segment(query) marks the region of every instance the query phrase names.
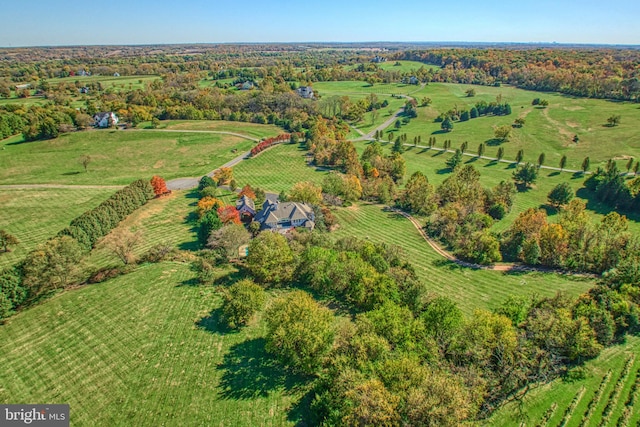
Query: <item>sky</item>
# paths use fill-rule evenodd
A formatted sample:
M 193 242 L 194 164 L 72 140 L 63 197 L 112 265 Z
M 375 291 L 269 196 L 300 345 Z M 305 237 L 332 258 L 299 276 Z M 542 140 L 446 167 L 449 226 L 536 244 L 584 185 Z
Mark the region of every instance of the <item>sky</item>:
M 640 45 L 640 0 L 599 1 L 591 0 L 547 0 L 529 1 L 458 0 L 448 1 L 417 0 L 387 1 L 372 0 L 260 1 L 256 0 L 232 1 L 101 0 L 97 2 L 72 2 L 44 0 L 0 0 L 0 7 L 3 17 L 0 27 L 0 47 L 67 45 L 99 45 L 191 43 L 276 42 L 317 42 L 418 41 L 491 42 L 615 44 Z

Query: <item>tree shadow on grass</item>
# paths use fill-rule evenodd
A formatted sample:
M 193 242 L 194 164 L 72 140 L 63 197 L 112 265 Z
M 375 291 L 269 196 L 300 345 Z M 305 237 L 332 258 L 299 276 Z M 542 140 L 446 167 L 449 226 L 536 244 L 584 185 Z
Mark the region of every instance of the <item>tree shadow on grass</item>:
M 223 361 L 218 365 L 217 369 L 222 372 L 219 387 L 219 394 L 223 399 L 240 400 L 246 400 L 264 397 L 275 391 L 282 390 L 286 395 L 303 389 L 312 378 L 291 373 L 269 354 L 265 350 L 266 339 L 262 338 L 253 338 L 232 346 L 224 357 Z
M 614 208 L 603 203 L 598 201 L 595 197 L 595 194 L 583 187 L 576 191 L 576 196 L 586 201 L 586 209 L 597 213 L 602 215 L 606 215 L 612 212 L 618 212 Z M 624 214 L 627 218 L 636 222 L 640 222 L 640 214 L 627 211 L 619 212 L 620 214 Z
M 471 158 L 465 162 L 463 163 L 467 164 L 470 164 L 478 161 L 478 157 L 473 157 Z
M 73 171 L 71 172 L 67 172 L 60 174 L 64 176 L 68 176 L 77 175 L 81 173 L 78 171 Z
M 450 132 L 443 130 L 437 130 L 435 131 L 434 131 L 430 134 L 435 135 L 447 134 Z
M 208 316 L 202 318 L 195 323 L 197 327 L 211 333 L 222 334 L 237 333 L 238 330 L 230 328 L 224 320 L 222 313 L 222 310 L 219 308 L 211 311 Z
M 576 179 L 585 178 L 586 176 L 584 172 L 575 172 L 574 174 L 573 172 L 571 179 Z
M 560 171 L 554 171 L 550 173 L 546 176 L 551 177 L 560 175 Z
M 188 279 L 181 282 L 176 286 L 180 287 L 195 287 L 200 286 L 200 283 L 198 279 L 196 278 L 190 278 L 192 279 Z
M 432 157 L 436 157 L 441 155 L 445 153 L 447 151 L 443 149 L 441 150 L 437 150 L 432 156 Z
M 485 144 L 488 146 L 497 146 L 501 145 L 504 141 L 502 139 L 496 138 L 492 138 L 487 140 L 486 139 Z
M 451 173 L 454 171 L 450 168 L 441 168 L 436 171 L 436 174 L 441 175 L 449 173 Z
M 497 165 L 499 163 L 498 160 L 494 159 L 484 165 L 484 167 L 488 167 Z
M 198 199 L 200 198 L 200 194 L 198 190 L 194 189 L 187 193 L 185 197 L 188 199 Z

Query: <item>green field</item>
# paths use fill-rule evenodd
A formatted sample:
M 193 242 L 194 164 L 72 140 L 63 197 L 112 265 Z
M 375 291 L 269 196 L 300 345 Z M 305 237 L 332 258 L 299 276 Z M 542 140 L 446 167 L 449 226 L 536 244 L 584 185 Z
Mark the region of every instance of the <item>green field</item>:
M 426 143 L 431 136 L 436 136 L 440 148 L 445 139 L 452 139 L 452 147 L 458 147 L 463 141 L 468 141 L 470 151 L 476 151 L 479 143 L 494 144 L 493 126 L 511 125 L 515 118 L 522 117 L 526 121 L 524 127 L 513 130 L 513 135 L 509 141 L 502 144 L 507 159 L 513 159 L 520 148 L 524 150 L 524 161 L 536 162 L 540 153 L 546 153 L 546 165 L 558 166 L 562 154 L 568 157 L 567 168 L 579 170 L 583 159 L 589 155 L 592 169 L 612 158 L 625 159 L 629 156 L 640 159 L 640 130 L 636 125 L 640 117 L 640 110 L 637 104 L 571 97 L 557 94 L 528 91 L 509 87 L 495 87 L 434 83 L 429 85 L 415 97 L 420 101 L 421 96 L 431 97 L 432 101 L 430 107 L 418 107 L 418 116 L 399 131 L 407 134 L 410 141 L 417 135 Z M 440 124 L 433 121 L 439 114 L 454 108 L 467 109 L 480 100 L 492 103 L 499 95 L 512 106 L 513 113 L 509 116 L 493 117 L 481 117 L 464 122 L 455 122 L 453 131 L 446 134 L 441 133 Z M 621 114 L 621 125 L 612 128 L 606 126 L 608 116 Z M 533 98 L 541 98 L 549 100 L 548 108 L 536 108 L 530 104 Z M 477 92 L 475 97 L 466 97 L 465 91 L 472 88 Z M 498 147 L 487 146 L 487 153 L 494 153 Z M 580 138 L 578 144 L 571 141 L 575 134 Z
M 529 426 L 538 425 L 546 411 L 555 403 L 558 407 L 546 425 L 551 426 L 556 426 L 560 424 L 567 409 L 576 395 L 582 396 L 565 425 L 569 427 L 575 427 L 583 425 L 587 427 L 596 427 L 600 425 L 603 411 L 618 380 L 625 383 L 618 397 L 614 403 L 614 408 L 608 425 L 615 426 L 621 416 L 632 385 L 640 373 L 640 361 L 638 357 L 640 353 L 640 339 L 636 337 L 628 337 L 627 343 L 605 349 L 597 359 L 586 363 L 585 368 L 588 377 L 583 380 L 570 382 L 559 379 L 533 390 L 525 397 L 524 405 L 520 407 L 515 403 L 508 404 L 488 419 L 485 425 L 490 426 L 520 425 L 523 420 Z M 596 390 L 609 370 L 611 370 L 611 378 L 608 382 L 596 406 L 590 421 L 585 424 L 581 423 L 590 401 L 593 400 Z M 635 360 L 627 377 L 620 379 L 623 367 L 630 356 L 635 356 Z M 627 425 L 637 425 L 640 421 L 640 410 L 636 406 Z M 584 393 L 580 392 L 584 386 Z
M 412 224 L 406 218 L 394 213 L 384 212 L 380 205 L 358 204 L 351 207 L 338 209 L 334 212 L 338 219 L 341 227 L 334 234 L 339 237 L 353 235 L 373 241 L 399 245 L 405 250 L 407 259 L 415 268 L 418 275 L 431 291 L 448 297 L 454 300 L 466 314 L 470 315 L 477 308 L 491 309 L 497 307 L 510 295 L 529 295 L 533 293 L 544 296 L 552 296 L 558 291 L 565 291 L 573 295 L 577 295 L 586 291 L 594 284 L 593 280 L 589 280 L 554 274 L 540 273 L 505 273 L 464 268 L 447 261 L 431 249 Z
M 421 62 L 415 61 L 408 61 L 404 60 L 398 61 L 388 60 L 388 61 L 377 64 L 379 68 L 388 71 L 398 71 L 404 73 L 408 73 L 413 72 L 421 68 L 438 70 L 440 67 L 435 65 L 427 64 Z M 401 65 L 396 65 L 397 62 Z
M 48 189 L 0 189 L 0 229 L 4 229 L 15 236 L 20 240 L 20 244 L 14 247 L 12 251 L 7 253 L 0 253 L 0 269 L 15 263 L 20 260 L 31 250 L 49 238 L 54 236 L 61 230 L 68 225 L 70 221 L 84 212 L 95 207 L 117 190 L 110 188 L 92 188 L 60 189 L 50 188 Z
M 166 244 L 177 249 L 186 250 L 194 250 L 199 248 L 194 228 L 195 219 L 194 214 L 198 197 L 197 191 L 174 191 L 169 195 L 150 200 L 147 204 L 136 211 L 119 224 L 118 228 L 122 228 L 141 233 L 143 237 L 141 242 L 135 247 L 133 252 L 138 256 L 143 254 L 156 244 Z M 98 268 L 110 265 L 118 265 L 122 262 L 106 249 L 99 245 L 92 251 L 88 260 L 88 265 Z
M 385 95 L 390 96 L 391 94 L 398 95 L 405 95 L 420 92 L 420 86 L 404 84 L 374 84 L 372 87 L 369 83 L 362 81 L 328 81 L 326 82 L 315 82 L 313 85 L 314 92 L 318 92 L 322 97 L 327 96 L 357 95 L 366 96 L 373 93 L 380 96 Z
M 71 424 L 75 426 L 157 426 L 160 419 L 164 425 L 269 426 L 293 425 L 300 416 L 299 412 L 288 413 L 304 393 L 304 383 L 286 373 L 263 352 L 264 326 L 259 322 L 237 333 L 229 333 L 219 322 L 218 308 L 221 300 L 211 287 L 192 286 L 193 274 L 187 265 L 176 263 L 143 266 L 133 273 L 102 284 L 63 293 L 45 303 L 18 314 L 0 329 L 0 403 L 33 402 L 69 403 L 71 410 Z
M 289 191 L 297 182 L 308 181 L 319 183 L 328 172 L 307 166 L 307 150 L 296 144 L 280 144 L 261 153 L 256 157 L 245 160 L 233 168 L 234 176 L 240 187 L 249 184 L 253 187 L 259 187 L 266 191 L 278 193 L 282 191 Z
M 395 71 L 403 73 L 407 73 L 414 72 L 422 67 L 426 69 L 440 69 L 440 67 L 435 65 L 427 64 L 421 62 L 415 61 L 400 60 L 400 61 L 391 60 L 387 60 L 386 62 L 377 63 L 378 68 L 387 71 Z M 346 67 L 346 68 L 351 70 L 356 68 L 356 65 L 351 65 Z M 396 65 L 397 62 L 401 65 Z
M 54 183 L 63 184 L 126 184 L 136 179 L 160 175 L 167 179 L 203 175 L 220 166 L 253 146 L 253 142 L 239 137 L 218 134 L 125 130 L 92 130 L 64 135 L 52 140 L 18 143 L 7 140 L 2 142 L 4 149 L 0 151 L 0 184 Z M 79 161 L 82 155 L 89 155 L 92 159 L 85 173 Z
M 161 121 L 157 129 L 182 130 L 196 130 L 203 131 L 232 132 L 258 139 L 273 136 L 284 133 L 282 129 L 274 125 L 265 125 L 250 123 L 219 120 L 212 121 L 204 120 L 169 120 L 165 121 Z M 138 127 L 144 128 L 144 123 Z
M 51 85 L 56 85 L 60 83 L 72 83 L 79 82 L 85 85 L 100 82 L 104 90 L 112 87 L 115 91 L 126 90 L 144 89 L 147 83 L 160 79 L 161 77 L 157 75 L 121 76 L 117 77 L 111 76 L 91 75 L 93 76 L 73 76 L 61 78 L 51 78 L 45 80 Z
M 144 89 L 147 83 L 160 79 L 162 77 L 155 75 L 125 76 L 118 77 L 93 75 L 94 76 L 73 76 L 61 78 L 56 78 L 44 79 L 52 86 L 56 86 L 61 83 L 68 84 L 74 84 L 78 82 L 83 85 L 99 82 L 102 84 L 103 90 L 111 89 L 116 92 L 127 90 L 131 90 Z M 50 101 L 42 97 L 19 98 L 14 90 L 10 98 L 0 98 L 0 105 L 18 103 L 28 105 L 38 104 L 42 105 Z M 85 100 L 93 95 L 92 93 L 85 95 L 78 92 L 74 98 L 73 107 L 85 106 Z M 35 94 L 36 90 L 32 88 L 31 95 Z

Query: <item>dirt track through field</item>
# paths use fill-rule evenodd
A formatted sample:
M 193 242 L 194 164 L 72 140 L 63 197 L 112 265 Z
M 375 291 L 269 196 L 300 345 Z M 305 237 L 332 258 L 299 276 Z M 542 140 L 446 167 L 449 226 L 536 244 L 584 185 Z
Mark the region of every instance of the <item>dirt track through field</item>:
M 582 273 L 574 273 L 551 269 L 549 268 L 529 266 L 517 263 L 501 263 L 490 265 L 484 265 L 467 262 L 459 259 L 449 252 L 444 249 L 435 241 L 428 236 L 423 228 L 418 221 L 409 214 L 398 209 L 390 208 L 390 210 L 406 218 L 410 221 L 433 250 L 446 259 L 459 265 L 468 268 L 507 272 L 514 271 L 532 271 L 548 273 L 556 273 L 589 278 L 597 278 L 597 275 Z

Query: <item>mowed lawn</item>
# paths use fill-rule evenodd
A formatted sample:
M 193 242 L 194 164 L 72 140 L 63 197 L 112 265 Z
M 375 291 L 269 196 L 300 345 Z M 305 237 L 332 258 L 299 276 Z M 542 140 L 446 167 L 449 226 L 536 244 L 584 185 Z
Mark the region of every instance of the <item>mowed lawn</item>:
M 576 427 L 580 426 L 593 427 L 599 426 L 602 419 L 602 413 L 609 402 L 616 383 L 620 381 L 623 385 L 618 398 L 612 402 L 613 408 L 612 415 L 607 425 L 615 426 L 622 415 L 633 384 L 640 373 L 640 338 L 629 336 L 626 343 L 605 349 L 598 358 L 585 364 L 586 379 L 576 381 L 565 381 L 558 379 L 532 390 L 525 398 L 522 407 L 516 403 L 511 403 L 502 408 L 486 421 L 485 426 L 498 426 L 519 425 L 523 420 L 528 425 L 539 425 L 546 411 L 555 403 L 558 407 L 545 425 L 552 426 L 560 425 L 565 413 L 575 396 L 582 396 L 565 425 L 569 427 Z M 594 402 L 595 406 L 594 413 L 589 422 L 583 424 L 582 421 L 588 406 L 594 397 L 596 390 L 609 370 L 611 370 L 611 377 L 605 387 L 600 399 Z M 640 408 L 636 406 L 632 412 L 628 425 L 633 426 L 640 422 Z M 625 364 L 630 357 L 636 357 L 626 378 L 621 375 Z
M 199 195 L 196 190 L 190 191 L 174 191 L 170 194 L 157 199 L 153 199 L 130 215 L 117 226 L 112 232 L 117 233 L 123 228 L 141 234 L 142 238 L 133 250 L 135 255 L 141 256 L 154 246 L 161 244 L 183 250 L 194 250 L 199 249 L 195 227 L 197 216 L 195 212 Z M 121 261 L 111 252 L 98 243 L 96 248 L 92 251 L 87 261 L 88 266 L 98 268 L 110 265 L 121 265 Z
M 300 413 L 287 414 L 304 393 L 304 382 L 289 375 L 264 352 L 264 325 L 259 321 L 238 333 L 225 330 L 219 320 L 220 298 L 211 287 L 193 286 L 193 274 L 186 264 L 162 263 L 143 266 L 131 274 L 100 284 L 62 293 L 51 300 L 16 315 L 0 328 L 0 403 L 66 403 L 70 404 L 71 424 L 75 426 L 206 426 L 278 426 L 295 424 Z
M 161 121 L 157 129 L 180 130 L 195 130 L 204 131 L 227 132 L 235 133 L 258 139 L 273 136 L 284 133 L 284 130 L 274 125 L 267 125 L 239 122 L 219 120 L 169 120 L 165 121 Z M 145 123 L 138 126 L 144 128 Z
M 61 230 L 68 225 L 70 221 L 84 212 L 94 208 L 117 190 L 113 188 L 91 188 L 61 189 L 50 188 L 46 189 L 0 189 L 0 229 L 4 229 L 18 238 L 21 242 L 8 253 L 0 253 L 0 269 L 19 261 L 31 250 L 41 243 L 54 236 Z
M 502 144 L 505 151 L 504 159 L 514 159 L 519 149 L 524 150 L 524 161 L 536 162 L 540 153 L 546 153 L 546 165 L 558 166 L 561 156 L 567 155 L 567 168 L 579 170 L 584 158 L 590 156 L 592 170 L 612 158 L 625 159 L 630 156 L 640 160 L 640 110 L 638 104 L 572 97 L 560 94 L 529 91 L 506 86 L 498 87 L 437 83 L 431 83 L 415 97 L 419 101 L 424 96 L 431 98 L 431 106 L 418 108 L 418 116 L 398 131 L 390 129 L 397 133 L 407 133 L 410 142 L 416 136 L 421 136 L 423 143 L 427 143 L 429 137 L 436 136 L 437 146 L 442 147 L 444 139 L 450 139 L 454 149 L 467 140 L 469 146 L 468 150 L 475 152 L 480 143 L 486 143 L 486 155 L 493 155 L 497 150 L 494 140 L 494 126 L 509 125 L 518 117 L 526 119 L 523 128 L 513 129 L 511 140 Z M 460 110 L 469 109 L 479 101 L 495 102 L 497 97 L 511 105 L 513 114 L 506 116 L 484 116 L 464 122 L 454 122 L 453 132 L 442 133 L 439 123 L 433 121 L 438 115 L 456 107 Z M 613 115 L 621 115 L 621 124 L 615 127 L 607 127 L 607 118 Z M 549 104 L 548 108 L 538 108 L 531 105 L 533 98 L 547 99 Z M 467 97 L 465 91 L 474 89 L 477 96 Z M 578 143 L 572 142 L 575 135 L 580 139 Z
M 552 296 L 559 291 L 565 291 L 575 296 L 586 291 L 596 283 L 592 280 L 555 274 L 531 272 L 506 273 L 464 268 L 446 260 L 432 249 L 408 220 L 398 214 L 383 211 L 381 205 L 357 204 L 351 207 L 336 209 L 334 212 L 339 221 L 340 227 L 335 233 L 336 237 L 353 235 L 372 241 L 398 245 L 404 249 L 408 261 L 414 266 L 419 277 L 434 293 L 452 298 L 466 314 L 471 315 L 476 308 L 491 309 L 498 307 L 509 295 L 524 295 L 537 294 L 543 296 Z
M 266 191 L 278 193 L 282 191 L 288 192 L 296 183 L 303 181 L 309 181 L 321 184 L 323 178 L 328 172 L 307 165 L 307 150 L 298 144 L 279 144 L 261 153 L 254 158 L 244 160 L 233 168 L 233 174 L 239 186 L 249 185 L 260 188 Z
M 149 179 L 154 175 L 160 175 L 166 179 L 204 175 L 251 148 L 255 143 L 235 136 L 205 133 L 154 132 L 130 130 L 92 130 L 63 135 L 53 140 L 25 142 L 6 140 L 1 143 L 4 149 L 0 151 L 0 184 L 56 183 L 61 184 L 127 184 L 136 179 L 143 178 Z M 92 157 L 86 173 L 80 163 L 80 158 L 86 155 Z

